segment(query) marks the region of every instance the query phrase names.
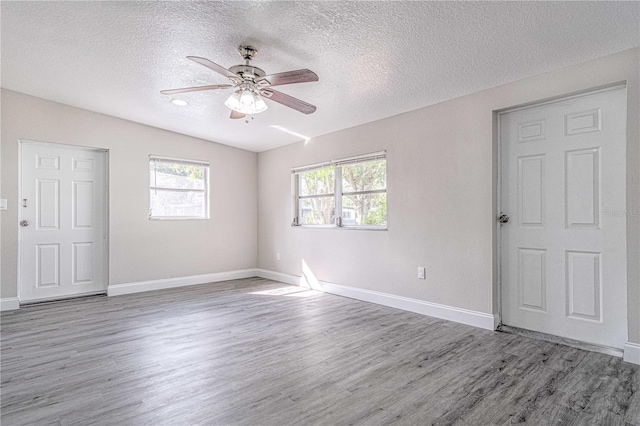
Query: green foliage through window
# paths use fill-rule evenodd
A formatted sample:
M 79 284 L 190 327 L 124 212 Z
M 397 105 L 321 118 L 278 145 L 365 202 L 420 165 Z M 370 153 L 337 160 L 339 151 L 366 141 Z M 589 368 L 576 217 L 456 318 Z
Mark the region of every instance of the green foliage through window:
M 371 160 L 337 165 L 299 172 L 297 176 L 298 192 L 297 196 L 298 208 L 298 223 L 302 225 L 336 225 L 336 217 L 341 218 L 341 227 L 358 226 L 387 227 L 386 172 L 386 158 L 377 157 Z M 339 199 L 341 206 L 340 211 L 336 211 L 336 206 Z M 337 186 L 335 176 L 341 176 Z
M 151 157 L 149 162 L 150 182 L 150 208 L 149 217 L 162 219 L 173 218 L 185 219 L 190 218 L 208 218 L 209 214 L 208 207 L 208 164 L 203 162 L 190 162 L 186 160 L 173 160 L 157 157 Z
M 355 215 L 353 221 L 347 221 L 343 216 L 343 225 L 359 225 L 382 226 L 386 225 L 386 159 L 378 160 L 342 166 L 343 193 L 355 193 L 348 195 L 344 195 L 343 202 L 343 212 L 346 206 L 353 206 Z M 375 191 L 379 191 L 384 189 L 385 192 L 365 194 L 358 194 L 358 192 Z
M 335 201 L 333 195 L 335 184 L 335 170 L 332 166 L 326 168 L 318 169 L 305 172 L 299 175 L 300 195 L 313 197 L 304 198 L 300 200 L 300 220 L 302 224 L 311 225 L 327 225 L 335 223 Z

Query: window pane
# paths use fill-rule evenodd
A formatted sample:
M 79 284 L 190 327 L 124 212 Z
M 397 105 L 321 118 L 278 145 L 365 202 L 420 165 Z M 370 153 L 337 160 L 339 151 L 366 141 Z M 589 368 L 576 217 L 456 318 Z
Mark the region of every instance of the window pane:
M 165 188 L 192 189 L 204 189 L 205 171 L 205 166 L 178 164 L 156 161 L 151 160 L 150 163 L 150 178 L 151 186 Z
M 386 226 L 387 222 L 387 214 L 386 193 L 380 194 L 369 194 L 347 195 L 342 197 L 342 226 Z
M 299 173 L 299 187 L 300 195 L 304 196 L 307 195 L 332 194 L 334 193 L 335 176 L 335 170 L 331 167 L 320 169 Z
M 342 166 L 342 178 L 343 192 L 352 192 L 376 190 L 386 189 L 386 159 L 379 160 Z
M 204 218 L 206 213 L 204 192 L 186 191 L 157 190 L 153 189 L 150 191 L 151 207 L 151 217 L 200 217 Z
M 334 197 L 316 197 L 312 198 L 299 199 L 300 213 L 299 211 L 300 223 L 302 225 L 327 225 L 335 223 L 335 201 Z

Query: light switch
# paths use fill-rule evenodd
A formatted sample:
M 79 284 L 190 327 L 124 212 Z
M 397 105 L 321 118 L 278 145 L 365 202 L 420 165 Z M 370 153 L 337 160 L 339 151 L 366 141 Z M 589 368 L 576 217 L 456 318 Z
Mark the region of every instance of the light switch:
M 425 267 L 418 267 L 418 279 L 426 279 L 426 271 Z
M 7 210 L 7 199 L 0 199 L 0 210 Z

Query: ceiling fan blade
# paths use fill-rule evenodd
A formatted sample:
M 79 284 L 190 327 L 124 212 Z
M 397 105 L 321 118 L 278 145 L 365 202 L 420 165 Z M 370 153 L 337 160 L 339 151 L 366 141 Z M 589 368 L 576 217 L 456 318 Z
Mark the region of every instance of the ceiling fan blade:
M 224 76 L 231 78 L 240 78 L 238 75 L 231 72 L 225 68 L 205 58 L 198 57 L 194 56 L 187 56 L 187 58 L 204 66 Z
M 316 106 L 310 104 L 301 100 L 272 89 L 264 89 L 260 91 L 261 95 L 266 98 L 279 103 L 288 107 L 292 108 L 305 114 L 310 114 L 316 111 Z
M 280 73 L 269 75 L 267 75 L 256 80 L 258 82 L 265 81 L 269 83 L 268 86 L 274 86 L 298 83 L 309 82 L 314 82 L 319 80 L 318 76 L 312 71 L 307 69 L 302 69 Z
M 245 117 L 245 114 L 243 114 L 234 110 L 231 110 L 230 119 L 241 119 Z
M 163 90 L 159 93 L 167 95 L 181 93 L 197 91 L 211 90 L 220 89 L 232 88 L 234 86 L 227 84 L 221 85 L 213 85 L 193 87 L 176 89 Z

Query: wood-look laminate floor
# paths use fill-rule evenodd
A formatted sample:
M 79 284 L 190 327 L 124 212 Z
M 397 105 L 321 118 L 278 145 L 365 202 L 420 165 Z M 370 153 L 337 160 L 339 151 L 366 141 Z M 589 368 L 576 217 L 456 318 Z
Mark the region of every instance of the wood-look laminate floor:
M 26 425 L 352 425 L 426 425 L 430 424 L 499 425 L 515 423 L 573 425 L 640 425 L 640 368 L 612 357 L 514 335 L 484 330 L 341 297 L 312 292 L 257 278 L 116 297 L 93 297 L 25 308 L 1 315 L 1 426 Z

